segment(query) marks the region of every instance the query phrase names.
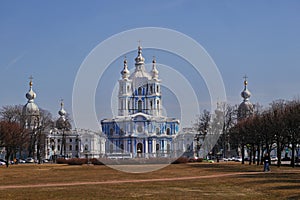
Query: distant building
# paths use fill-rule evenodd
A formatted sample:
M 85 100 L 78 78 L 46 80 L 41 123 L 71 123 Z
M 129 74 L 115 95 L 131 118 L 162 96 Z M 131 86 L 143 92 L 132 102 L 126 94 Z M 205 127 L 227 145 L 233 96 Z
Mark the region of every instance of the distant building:
M 41 147 L 38 142 L 39 142 L 40 136 L 41 126 L 40 111 L 38 107 L 35 103 L 34 100 L 36 97 L 36 93 L 33 91 L 32 86 L 33 86 L 32 77 L 30 77 L 29 87 L 30 87 L 28 92 L 26 93 L 27 103 L 23 106 L 22 117 L 21 125 L 29 131 L 29 144 L 28 149 L 25 150 L 28 157 L 40 158 L 44 155 L 41 155 Z
M 112 119 L 104 119 L 101 121 L 102 131 L 108 139 L 106 143 L 106 152 L 108 156 L 121 154 L 130 156 L 131 157 L 166 157 L 175 156 L 177 148 L 176 148 L 174 140 L 179 132 L 179 120 L 174 118 L 169 118 L 162 115 L 162 104 L 161 81 L 158 77 L 159 72 L 156 67 L 156 62 L 153 58 L 152 69 L 149 74 L 145 68 L 145 60 L 142 55 L 142 47 L 138 46 L 138 55 L 135 59 L 135 70 L 131 75 L 127 66 L 127 59 L 124 60 L 124 67 L 121 73 L 122 77 L 119 81 L 119 90 L 118 99 L 119 103 L 118 107 L 119 109 L 118 116 Z
M 30 132 L 30 143 L 28 149 L 23 150 L 23 158 L 32 157 L 35 159 L 55 159 L 60 157 L 71 158 L 79 157 L 80 158 L 87 157 L 91 158 L 112 157 L 117 156 L 134 158 L 139 157 L 149 158 L 150 157 L 179 157 L 184 151 L 186 156 L 193 156 L 196 143 L 195 140 L 195 131 L 189 129 L 179 132 L 180 127 L 180 123 L 178 119 L 165 116 L 162 113 L 162 102 L 161 81 L 159 78 L 155 58 L 152 62 L 152 70 L 148 73 L 145 68 L 145 60 L 142 55 L 142 49 L 139 45 L 138 50 L 138 55 L 135 59 L 135 70 L 131 75 L 129 71 L 126 58 L 124 61 L 124 67 L 121 73 L 122 77 L 119 81 L 118 108 L 118 116 L 111 119 L 105 119 L 101 120 L 101 124 L 102 132 L 94 132 L 87 129 L 73 129 L 67 117 L 67 113 L 64 109 L 64 103 L 61 101 L 61 107 L 58 112 L 59 118 L 55 121 L 54 125 L 45 129 L 41 115 L 40 110 L 34 101 L 36 94 L 32 88 L 32 76 L 30 79 L 29 90 L 26 94 L 27 102 L 23 108 L 23 119 L 22 123 Z
M 251 93 L 250 92 L 247 88 L 248 83 L 247 78 L 247 76 L 244 76 L 244 89 L 241 93 L 242 99 L 243 97 L 243 102 L 239 105 L 238 110 L 237 116 L 237 120 L 240 121 L 247 118 L 252 116 L 254 113 L 254 107 L 252 103 L 250 102 L 249 98 L 251 97 Z M 248 151 L 247 147 L 243 146 L 242 145 L 240 150 L 238 147 L 238 154 L 244 155 L 245 156 L 243 157 L 248 156 Z
M 194 157 L 199 155 L 199 153 L 200 147 L 198 150 L 199 145 L 202 145 L 203 143 L 203 138 L 198 137 L 199 135 L 198 130 L 197 132 L 196 128 L 183 128 L 181 132 L 177 135 L 175 145 L 181 152 L 183 152 L 182 156 L 189 157 Z
M 76 157 L 83 158 L 83 157 L 96 158 L 102 157 L 105 153 L 105 137 L 101 133 L 97 133 L 89 130 L 79 129 L 72 130 L 71 124 L 67 118 L 67 113 L 64 109 L 64 105 L 61 101 L 61 109 L 57 112 L 60 116 L 56 122 L 56 127 L 47 132 L 45 132 L 46 136 L 46 150 L 45 157 L 51 160 L 60 157 L 72 158 Z

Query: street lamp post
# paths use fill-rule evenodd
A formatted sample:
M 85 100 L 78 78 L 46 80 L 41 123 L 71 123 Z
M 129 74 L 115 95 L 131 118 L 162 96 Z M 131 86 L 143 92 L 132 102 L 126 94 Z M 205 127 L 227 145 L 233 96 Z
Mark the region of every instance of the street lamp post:
M 66 127 L 65 120 L 64 121 L 62 129 L 62 140 L 61 151 L 61 155 L 64 159 L 66 155 L 66 142 L 65 127 Z
M 42 138 L 43 140 L 42 135 L 43 123 L 41 122 L 43 122 L 40 118 L 40 116 L 39 116 L 36 118 L 35 133 L 37 150 L 36 154 L 37 153 L 36 159 L 38 160 L 38 164 L 41 164 L 42 162 L 41 157 L 42 159 L 42 152 L 41 154 L 42 148 Z
M 81 141 L 80 137 L 79 139 L 77 134 L 77 136 L 77 157 L 80 158 L 81 142 Z

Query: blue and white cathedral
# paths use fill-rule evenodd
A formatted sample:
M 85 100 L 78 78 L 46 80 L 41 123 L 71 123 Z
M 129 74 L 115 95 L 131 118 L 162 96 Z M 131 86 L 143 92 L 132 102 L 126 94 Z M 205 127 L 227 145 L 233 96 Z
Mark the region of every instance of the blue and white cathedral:
M 112 119 L 104 119 L 101 121 L 102 131 L 107 137 L 106 150 L 107 155 L 121 155 L 133 157 L 170 157 L 175 156 L 176 150 L 175 139 L 179 132 L 179 120 L 174 118 L 169 118 L 162 115 L 162 104 L 161 81 L 158 77 L 159 73 L 156 67 L 156 62 L 153 58 L 152 65 L 152 70 L 148 73 L 145 68 L 145 60 L 142 55 L 142 47 L 138 46 L 138 55 L 135 59 L 135 71 L 131 74 L 129 73 L 126 57 L 124 61 L 124 67 L 121 73 L 122 77 L 119 81 L 118 106 L 118 116 Z

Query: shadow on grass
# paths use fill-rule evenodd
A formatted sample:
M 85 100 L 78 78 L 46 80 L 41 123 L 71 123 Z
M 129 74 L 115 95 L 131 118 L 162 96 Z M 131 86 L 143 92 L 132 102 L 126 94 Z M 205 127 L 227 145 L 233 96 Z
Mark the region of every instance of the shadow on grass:
M 255 168 L 249 168 L 244 166 L 246 165 L 241 165 L 235 164 L 237 165 L 232 165 L 214 164 L 200 164 L 198 165 L 190 165 L 193 167 L 206 170 L 205 169 L 213 171 L 215 170 L 223 172 L 259 172 L 262 170 Z
M 290 180 L 282 179 L 284 180 L 280 179 L 281 180 L 275 179 L 268 179 L 266 180 L 259 180 L 249 181 L 246 183 L 251 184 L 258 184 L 256 185 L 262 184 L 275 183 L 273 184 L 278 183 L 298 183 L 299 185 L 300 181 L 298 180 Z M 263 177 L 242 177 L 245 178 L 265 178 Z M 237 178 L 241 178 L 240 176 Z M 299 189 L 299 186 L 298 187 Z
M 267 178 L 271 177 L 278 178 L 287 178 L 298 179 L 299 173 L 279 173 L 281 172 L 274 173 L 266 172 L 268 173 L 254 174 L 247 174 L 239 175 L 240 178 L 252 178 L 250 177 L 256 178 L 260 177 L 261 178 Z
M 289 200 L 299 200 L 300 198 L 300 194 L 297 194 L 297 195 L 286 198 Z
M 260 174 L 252 175 L 254 174 L 244 175 L 238 175 L 237 178 L 242 178 L 246 179 L 246 182 L 242 182 L 241 185 L 255 185 L 263 188 L 267 188 L 268 191 L 272 191 L 277 192 L 279 191 L 285 193 L 290 190 L 292 190 L 291 191 L 287 193 L 293 193 L 292 191 L 295 190 L 299 190 L 300 178 L 298 173 L 290 173 L 286 174 L 274 173 L 262 173 L 264 174 Z M 300 194 L 293 194 L 295 195 L 288 198 L 286 199 L 300 199 Z
M 270 189 L 277 190 L 296 190 L 297 189 L 298 190 L 299 189 L 299 185 L 287 185 L 283 186 L 279 186 L 273 187 Z

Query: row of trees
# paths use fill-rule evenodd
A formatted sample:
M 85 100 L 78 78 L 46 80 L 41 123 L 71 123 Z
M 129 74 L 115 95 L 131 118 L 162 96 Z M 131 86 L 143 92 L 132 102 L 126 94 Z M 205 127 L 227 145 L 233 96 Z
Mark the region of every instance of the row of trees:
M 297 147 L 300 143 L 300 103 L 298 100 L 290 101 L 278 100 L 271 103 L 270 108 L 254 113 L 254 115 L 238 122 L 229 132 L 231 141 L 236 141 L 238 145 L 242 148 L 242 152 L 243 153 L 243 148 L 247 148 L 250 154 L 250 163 L 255 162 L 255 158 L 258 158 L 257 163 L 262 162 L 261 159 L 263 155 L 260 155 L 260 152 L 265 152 L 269 153 L 276 148 L 277 158 L 277 165 L 281 166 L 281 154 L 286 149 L 286 153 L 285 157 L 287 157 L 287 152 L 291 150 L 291 166 L 294 167 L 296 158 L 295 151 L 298 155 L 298 149 Z M 242 163 L 244 161 L 244 155 L 242 154 Z
M 242 164 L 244 164 L 245 158 L 244 152 L 247 151 L 248 153 L 249 164 L 254 163 L 261 164 L 262 162 L 263 153 L 269 153 L 276 148 L 278 161 L 276 165 L 281 166 L 281 155 L 284 150 L 291 151 L 291 166 L 295 166 L 295 161 L 297 158 L 295 152 L 299 153 L 299 148 L 297 148 L 300 143 L 300 101 L 296 100 L 291 101 L 277 100 L 271 103 L 269 108 L 264 109 L 258 104 L 254 105 L 254 111 L 253 115 L 239 121 L 237 117 L 238 111 L 238 105 L 232 106 L 225 103 L 219 104 L 217 110 L 212 114 L 205 110 L 197 119 L 195 125 L 202 139 L 208 143 L 213 142 L 213 140 L 209 141 L 209 137 L 213 138 L 217 136 L 218 140 L 212 151 L 215 156 L 229 157 L 233 153 L 228 150 L 236 149 L 234 153 L 242 157 Z M 204 145 L 200 148 L 206 148 Z M 214 131 L 216 128 L 219 132 Z

